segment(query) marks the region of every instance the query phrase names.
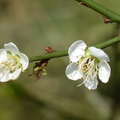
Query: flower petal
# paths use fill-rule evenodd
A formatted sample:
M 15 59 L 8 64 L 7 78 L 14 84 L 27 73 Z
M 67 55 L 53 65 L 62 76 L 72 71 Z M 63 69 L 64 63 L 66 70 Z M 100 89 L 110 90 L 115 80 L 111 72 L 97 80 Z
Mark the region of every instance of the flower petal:
M 97 77 L 93 78 L 95 79 L 91 79 L 85 80 L 84 84 L 90 91 L 92 89 L 93 90 L 97 88 L 98 82 Z
M 9 78 L 10 80 L 14 80 L 18 78 L 21 72 L 21 68 L 19 69 L 17 69 L 13 72 L 9 74 Z
M 7 59 L 7 53 L 5 49 L 0 49 L 0 63 L 4 61 L 4 63 Z
M 102 59 L 109 62 L 110 60 L 109 61 L 109 56 L 101 49 L 99 49 L 95 47 L 90 47 L 88 48 L 91 54 L 96 57 L 100 59 Z
M 105 61 L 101 60 L 99 64 L 98 62 L 99 70 L 99 78 L 103 83 L 107 83 L 109 79 L 111 72 L 111 70 L 109 64 Z
M 25 54 L 21 53 L 20 54 L 20 58 L 21 56 L 20 63 L 22 64 L 23 70 L 26 70 L 27 69 L 29 64 L 29 60 L 27 56 Z
M 9 70 L 5 70 L 7 71 L 4 71 L 4 73 L 0 72 L 0 82 L 6 82 L 10 80 L 8 76 L 9 72 Z
M 82 79 L 80 78 L 82 77 L 78 68 L 78 64 L 76 63 L 72 63 L 68 65 L 66 69 L 66 75 L 69 79 L 74 80 Z
M 7 44 L 4 44 L 4 48 L 9 51 L 13 52 L 14 54 L 18 54 L 19 56 L 19 52 L 20 53 L 18 48 L 17 47 L 14 43 L 11 42 Z
M 68 51 L 69 57 L 72 62 L 76 62 L 83 56 L 85 52 L 86 44 L 83 42 L 85 41 L 79 40 L 75 42 L 70 46 L 70 47 Z

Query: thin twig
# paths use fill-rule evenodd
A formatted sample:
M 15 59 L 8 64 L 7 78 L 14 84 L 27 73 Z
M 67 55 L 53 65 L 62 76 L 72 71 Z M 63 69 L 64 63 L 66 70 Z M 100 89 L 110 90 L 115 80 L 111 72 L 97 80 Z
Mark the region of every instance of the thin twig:
M 29 57 L 29 61 L 32 62 L 46 59 L 56 58 L 61 57 L 68 56 L 68 51 L 67 50 L 65 51 L 56 51 L 52 53 L 48 54 L 41 55 L 39 56 Z M 112 45 L 116 43 L 120 42 L 120 37 L 119 36 L 114 38 L 113 38 L 107 41 L 97 45 L 95 45 L 95 47 L 100 48 L 102 49 Z
M 120 15 L 110 10 L 95 2 L 91 0 L 75 0 L 81 3 L 79 4 L 86 6 L 88 8 L 90 8 L 99 13 L 103 15 L 104 21 L 106 23 L 108 23 L 115 22 L 120 23 Z M 106 21 L 107 18 L 107 22 Z M 109 19 L 109 22 L 108 21 Z

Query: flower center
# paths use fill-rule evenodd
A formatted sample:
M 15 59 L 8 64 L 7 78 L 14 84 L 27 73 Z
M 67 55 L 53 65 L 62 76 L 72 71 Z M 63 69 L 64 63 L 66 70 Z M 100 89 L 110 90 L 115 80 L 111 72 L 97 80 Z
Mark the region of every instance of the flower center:
M 15 70 L 21 67 L 20 58 L 18 55 L 13 55 L 8 53 L 7 55 L 7 59 L 4 60 L 0 65 L 0 66 L 3 70 L 4 71 L 8 70 L 9 72 L 10 70 L 10 73 L 14 72 Z
M 6 66 L 8 66 L 8 68 L 12 68 L 11 71 L 13 68 L 13 72 L 17 67 L 18 69 L 18 67 L 20 63 L 19 62 L 19 58 L 16 56 L 11 56 L 6 63 Z
M 86 57 L 82 57 L 79 62 L 80 72 L 83 77 L 83 79 L 89 79 L 87 78 L 92 79 L 94 79 L 97 74 L 97 70 L 98 70 L 97 66 L 98 68 L 97 63 L 98 62 L 96 58 L 92 56 L 84 56 Z

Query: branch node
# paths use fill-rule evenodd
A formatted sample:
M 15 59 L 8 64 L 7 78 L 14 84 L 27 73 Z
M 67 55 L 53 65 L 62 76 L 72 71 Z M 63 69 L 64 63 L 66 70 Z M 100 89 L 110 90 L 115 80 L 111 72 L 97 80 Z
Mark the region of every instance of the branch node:
M 105 23 L 112 23 L 112 20 L 108 19 L 110 18 L 104 17 L 103 16 L 104 22 Z
M 42 76 L 47 74 L 46 69 L 45 71 L 44 67 L 47 66 L 48 62 L 50 59 L 49 57 L 49 59 L 45 59 L 35 62 L 35 66 L 33 68 L 33 73 L 27 76 L 32 76 L 36 77 L 36 80 L 39 80 Z M 46 54 L 49 54 L 55 51 L 56 50 L 54 50 L 50 47 L 49 46 L 45 46 L 44 48 L 46 51 L 45 55 Z
M 80 2 L 79 5 L 84 5 L 82 6 L 88 7 L 88 5 L 86 3 L 82 2 Z

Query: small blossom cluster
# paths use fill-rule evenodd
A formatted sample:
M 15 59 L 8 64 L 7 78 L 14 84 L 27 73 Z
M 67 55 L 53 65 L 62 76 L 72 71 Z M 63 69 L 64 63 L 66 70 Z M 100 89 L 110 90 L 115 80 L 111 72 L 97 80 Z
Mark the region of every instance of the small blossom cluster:
M 109 80 L 111 69 L 108 63 L 106 63 L 110 61 L 108 55 L 102 50 L 95 47 L 87 47 L 87 46 L 84 41 L 80 40 L 79 40 L 75 42 L 69 47 L 68 51 L 70 62 L 66 69 L 66 76 L 70 79 L 75 81 L 78 80 L 82 79 L 83 81 L 82 83 L 77 86 L 81 86 L 83 83 L 88 89 L 92 89 L 93 90 L 97 88 L 98 84 L 98 77 L 103 83 L 107 83 Z M 24 72 L 28 67 L 29 63 L 29 59 L 25 54 L 21 53 L 17 47 L 14 43 L 10 42 L 10 43 L 4 45 L 4 49 L 0 49 L 0 82 L 6 82 L 10 80 L 14 80 L 18 78 L 21 72 Z
M 68 51 L 70 62 L 66 69 L 66 76 L 70 79 L 75 81 L 81 79 L 84 81 L 80 84 L 77 86 L 81 86 L 83 84 L 89 89 L 93 89 L 93 90 L 97 88 L 98 82 L 98 76 L 103 83 L 107 83 L 109 79 L 111 70 L 109 64 L 106 62 L 109 62 L 109 58 L 107 54 L 102 50 L 95 47 L 87 47 L 87 45 L 81 40 L 77 40 L 79 41 L 74 42 L 70 47 Z

